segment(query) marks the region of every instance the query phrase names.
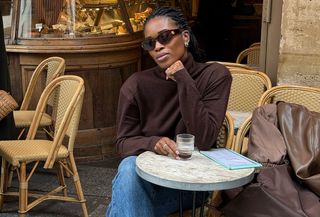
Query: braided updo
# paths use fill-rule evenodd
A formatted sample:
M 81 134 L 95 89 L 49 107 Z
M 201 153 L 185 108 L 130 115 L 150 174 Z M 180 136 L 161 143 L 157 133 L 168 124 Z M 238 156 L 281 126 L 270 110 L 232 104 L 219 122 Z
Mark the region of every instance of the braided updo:
M 144 22 L 145 27 L 149 21 L 156 17 L 163 16 L 163 17 L 167 17 L 173 20 L 176 24 L 179 29 L 183 30 L 187 30 L 189 33 L 190 39 L 189 43 L 188 50 L 193 56 L 196 61 L 202 61 L 202 55 L 200 49 L 199 51 L 198 43 L 195 37 L 184 16 L 180 10 L 176 8 L 165 6 L 161 7 L 159 7 L 155 9 L 151 15 L 147 17 L 145 24 Z

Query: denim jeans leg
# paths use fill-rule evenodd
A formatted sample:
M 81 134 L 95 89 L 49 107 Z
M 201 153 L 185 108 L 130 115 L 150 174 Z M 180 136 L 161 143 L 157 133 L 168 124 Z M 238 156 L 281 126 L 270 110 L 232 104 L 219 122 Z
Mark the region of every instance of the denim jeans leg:
M 136 173 L 135 166 L 136 156 L 131 156 L 122 160 L 119 166 L 117 174 L 113 180 L 112 187 L 112 199 L 108 208 L 106 216 L 109 217 L 154 217 L 153 210 L 152 200 L 150 197 L 150 193 L 152 188 L 152 184 L 140 178 Z

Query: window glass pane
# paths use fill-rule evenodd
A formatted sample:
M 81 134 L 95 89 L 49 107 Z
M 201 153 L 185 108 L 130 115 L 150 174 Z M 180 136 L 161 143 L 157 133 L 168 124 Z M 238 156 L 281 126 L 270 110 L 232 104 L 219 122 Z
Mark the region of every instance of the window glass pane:
M 20 20 L 19 25 L 18 37 L 23 38 L 59 38 L 86 37 L 112 35 L 129 34 L 125 23 L 120 5 L 117 0 L 37 0 L 21 0 Z
M 130 21 L 131 24 L 134 32 L 143 30 L 145 20 L 152 12 L 156 7 L 158 3 L 154 0 L 126 0 L 125 3 L 128 13 Z
M 4 1 L 0 1 L 1 12 L 2 14 L 3 23 L 4 31 L 4 35 L 5 39 L 6 39 L 10 38 L 11 32 L 12 13 L 12 1 L 10 0 L 2 0 Z

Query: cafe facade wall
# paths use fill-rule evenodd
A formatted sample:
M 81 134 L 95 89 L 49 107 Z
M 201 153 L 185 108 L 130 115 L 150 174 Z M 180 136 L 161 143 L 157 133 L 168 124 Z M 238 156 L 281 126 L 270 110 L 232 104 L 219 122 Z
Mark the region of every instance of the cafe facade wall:
M 311 86 L 316 87 L 320 87 L 320 21 L 319 17 L 320 5 L 320 1 L 283 0 L 281 35 L 279 54 L 278 74 L 277 76 L 278 84 L 289 84 Z

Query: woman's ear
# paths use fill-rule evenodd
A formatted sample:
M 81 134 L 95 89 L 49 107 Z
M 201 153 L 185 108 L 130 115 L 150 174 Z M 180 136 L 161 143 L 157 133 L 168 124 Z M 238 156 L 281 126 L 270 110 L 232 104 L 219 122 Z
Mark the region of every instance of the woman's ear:
M 189 45 L 190 39 L 190 35 L 189 31 L 185 30 L 182 32 L 182 36 L 184 41 L 185 47 L 188 47 Z

